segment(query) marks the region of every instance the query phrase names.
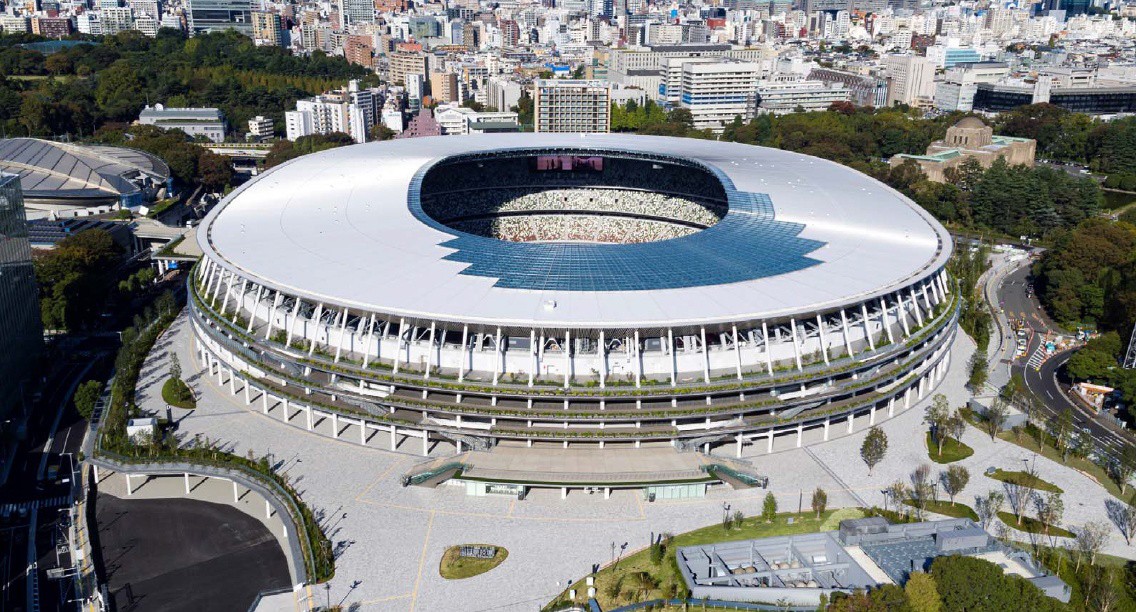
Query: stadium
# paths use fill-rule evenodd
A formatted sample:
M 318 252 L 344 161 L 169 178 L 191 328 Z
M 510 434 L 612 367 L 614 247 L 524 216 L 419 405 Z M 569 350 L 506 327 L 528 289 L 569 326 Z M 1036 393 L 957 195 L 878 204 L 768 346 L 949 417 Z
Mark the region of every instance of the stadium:
M 420 438 L 423 454 L 439 442 L 465 449 L 637 449 L 646 446 L 721 453 L 768 452 L 839 432 L 862 429 L 925 398 L 945 373 L 957 318 L 957 298 L 945 269 L 953 245 L 946 229 L 913 202 L 871 178 L 831 162 L 774 149 L 702 140 L 596 134 L 496 134 L 408 139 L 348 147 L 302 157 L 266 172 L 230 195 L 203 220 L 197 237 L 205 256 L 190 279 L 192 324 L 198 358 L 218 382 L 266 412 L 282 404 L 285 422 L 310 430 L 327 420 L 332 435 L 369 446 Z

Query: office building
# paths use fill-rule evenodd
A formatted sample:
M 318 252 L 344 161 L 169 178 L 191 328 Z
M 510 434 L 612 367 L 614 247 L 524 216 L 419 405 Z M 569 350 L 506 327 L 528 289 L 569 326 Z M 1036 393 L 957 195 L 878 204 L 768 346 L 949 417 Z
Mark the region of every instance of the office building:
M 935 70 L 934 64 L 925 57 L 912 55 L 886 55 L 881 62 L 889 82 L 886 106 L 892 106 L 898 104 L 913 105 L 918 99 L 931 97 L 933 93 Z
M 281 47 L 285 46 L 286 36 L 283 21 L 280 15 L 275 13 L 255 10 L 252 14 L 252 24 L 253 38 L 257 45 Z
M 0 173 L 0 329 L 5 330 L 0 336 L 0 423 L 22 412 L 25 405 L 22 398 L 28 390 L 25 386 L 32 374 L 42 348 L 43 338 L 36 281 L 33 269 L 20 177 L 14 174 Z M 7 458 L 7 445 L 17 440 L 14 430 L 6 430 L 0 438 L 1 457 Z
M 758 104 L 759 112 L 782 114 L 796 112 L 801 109 L 805 111 L 814 111 L 827 110 L 833 103 L 850 101 L 850 91 L 840 83 L 827 84 L 821 81 L 801 78 L 782 78 L 762 80 L 757 85 Z
M 761 74 L 761 66 L 755 63 L 727 61 L 686 61 L 681 64 L 680 88 L 678 105 L 690 110 L 695 129 L 709 129 L 719 132 L 737 117 L 747 121 L 753 118 L 756 112 L 756 86 Z M 668 60 L 672 63 L 683 60 Z
M 611 84 L 602 81 L 539 79 L 534 82 L 534 131 L 539 132 L 606 132 L 610 131 L 610 116 Z
M 252 36 L 252 22 L 253 4 L 251 0 L 186 0 L 186 12 L 188 19 L 188 25 L 191 32 L 200 32 L 233 29 Z

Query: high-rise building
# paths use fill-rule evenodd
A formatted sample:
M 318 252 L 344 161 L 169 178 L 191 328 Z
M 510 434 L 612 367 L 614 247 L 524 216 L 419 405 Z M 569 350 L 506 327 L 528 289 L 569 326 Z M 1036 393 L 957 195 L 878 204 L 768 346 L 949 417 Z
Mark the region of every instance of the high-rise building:
M 6 421 L 21 404 L 24 384 L 32 373 L 41 349 L 43 338 L 35 278 L 33 270 L 20 178 L 13 174 L 0 174 L 0 329 L 5 330 L 0 336 L 0 422 Z M 15 438 L 5 431 L 0 446 Z
M 375 19 L 375 5 L 374 0 L 343 0 L 342 7 L 343 15 L 344 19 L 347 24 L 360 23 L 374 23 Z
M 186 0 L 186 11 L 189 22 L 189 28 L 191 32 L 213 31 L 229 29 L 233 29 L 249 35 L 252 35 L 252 20 L 253 4 L 251 0 Z
M 712 62 L 690 61 L 682 63 L 679 90 L 679 106 L 690 110 L 695 128 L 721 131 L 726 124 L 739 117 L 744 121 L 752 119 L 756 111 L 756 85 L 762 70 L 760 64 L 745 62 L 721 61 Z
M 102 9 L 102 30 L 104 35 L 113 35 L 125 31 L 133 29 L 133 11 L 128 7 L 119 7 L 115 8 L 106 8 Z
M 252 22 L 253 38 L 257 45 L 278 47 L 285 46 L 285 39 L 283 21 L 280 15 L 276 13 L 255 10 L 252 14 Z
M 286 139 L 293 141 L 304 136 L 337 132 L 348 134 L 358 143 L 366 142 L 370 128 L 374 125 L 375 107 L 374 95 L 370 90 L 360 89 L 357 81 L 351 81 L 348 89 L 329 92 L 307 99 L 297 101 L 295 110 L 285 112 Z
M 427 56 L 420 51 L 397 51 L 390 54 L 389 59 L 389 78 L 392 83 L 406 83 L 406 75 L 411 74 L 419 74 L 425 79 L 428 72 L 429 62 Z
M 571 132 L 590 133 L 610 131 L 610 114 L 611 84 L 603 81 L 586 80 L 537 79 L 534 84 L 534 131 L 539 132 Z
M 71 23 L 70 19 L 64 18 L 34 17 L 31 19 L 32 33 L 49 38 L 61 38 L 71 34 Z
M 457 75 L 453 73 L 436 72 L 431 74 L 429 79 L 431 96 L 437 102 L 450 102 L 459 101 L 460 96 L 458 85 Z
M 934 64 L 925 57 L 910 55 L 888 55 L 883 58 L 882 63 L 890 81 L 888 90 L 887 105 L 892 106 L 896 104 L 912 104 L 920 97 L 930 97 L 933 93 L 935 69 Z

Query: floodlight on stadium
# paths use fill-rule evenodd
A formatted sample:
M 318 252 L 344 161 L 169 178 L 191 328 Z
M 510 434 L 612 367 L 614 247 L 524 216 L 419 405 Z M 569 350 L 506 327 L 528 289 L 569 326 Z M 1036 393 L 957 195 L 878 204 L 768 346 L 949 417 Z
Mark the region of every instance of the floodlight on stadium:
M 359 425 L 363 444 L 376 429 L 487 449 L 505 439 L 543 445 L 634 446 L 656 440 L 684 448 L 773 444 L 774 438 L 844 424 L 863 414 L 873 423 L 924 397 L 945 373 L 957 318 L 957 299 L 945 270 L 953 243 L 943 227 L 908 198 L 863 174 L 825 160 L 767 148 L 703 140 L 599 134 L 494 134 L 411 139 L 347 147 L 296 159 L 263 174 L 230 195 L 207 216 L 197 234 L 204 256 L 190 282 L 193 327 L 200 359 L 235 391 L 240 383 L 248 400 L 278 398 L 312 414 Z

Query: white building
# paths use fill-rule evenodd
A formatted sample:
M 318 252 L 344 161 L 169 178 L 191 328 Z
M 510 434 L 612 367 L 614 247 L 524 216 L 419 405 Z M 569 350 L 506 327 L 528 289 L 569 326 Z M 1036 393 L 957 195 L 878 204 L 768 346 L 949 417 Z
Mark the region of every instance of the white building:
M 249 135 L 256 139 L 267 139 L 272 137 L 274 133 L 274 121 L 270 118 L 258 115 L 248 121 Z
M 443 135 L 465 135 L 474 133 L 519 132 L 518 114 L 511 111 L 488 111 L 480 112 L 453 104 L 435 109 L 434 117 L 441 128 Z
M 759 111 L 777 114 L 790 113 L 802 108 L 806 111 L 827 110 L 835 102 L 846 102 L 850 100 L 850 91 L 839 83 L 826 84 L 821 81 L 795 78 L 793 79 L 772 79 L 760 81 L 757 88 Z
M 357 81 L 350 81 L 348 89 L 329 92 L 312 98 L 297 101 L 295 110 L 285 112 L 286 130 L 286 139 L 293 141 L 304 136 L 337 132 L 349 134 L 356 143 L 367 142 L 369 131 L 374 124 L 375 108 L 374 94 L 370 90 L 360 89 Z
M 744 121 L 751 119 L 756 113 L 757 84 L 761 73 L 761 66 L 755 63 L 745 62 L 718 61 L 712 63 L 687 61 L 682 64 L 680 90 L 678 103 L 681 107 L 689 109 L 696 129 L 709 129 L 720 132 L 726 124 L 739 117 Z
M 104 35 L 113 35 L 123 31 L 132 30 L 134 25 L 133 11 L 128 7 L 118 7 L 114 8 L 105 8 L 101 10 L 102 16 L 102 27 Z
M 202 136 L 215 143 L 224 142 L 227 126 L 224 117 L 220 110 L 216 108 L 174 108 L 166 107 L 161 104 L 157 104 L 152 107 L 147 105 L 140 114 L 138 122 L 144 125 L 153 125 L 165 129 L 179 129 L 192 137 Z
M 918 98 L 928 98 L 933 94 L 935 68 L 933 63 L 924 57 L 912 55 L 886 55 L 881 62 L 890 81 L 888 92 L 887 105 L 892 106 L 896 104 L 914 104 Z
M 608 132 L 610 127 L 611 84 L 603 81 L 593 80 L 575 80 L 537 79 L 534 84 L 534 131 L 539 132 L 576 132 L 585 133 Z

